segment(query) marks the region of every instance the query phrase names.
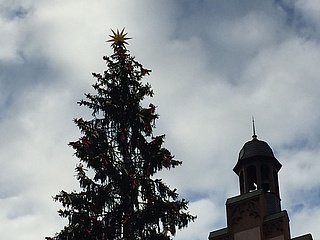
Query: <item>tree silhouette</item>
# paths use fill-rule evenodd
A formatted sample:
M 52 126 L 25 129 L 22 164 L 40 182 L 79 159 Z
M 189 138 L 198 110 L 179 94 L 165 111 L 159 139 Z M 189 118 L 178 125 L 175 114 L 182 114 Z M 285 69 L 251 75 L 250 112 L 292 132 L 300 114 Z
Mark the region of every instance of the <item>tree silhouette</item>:
M 112 31 L 110 40 L 113 53 L 110 57 L 104 56 L 107 69 L 102 73 L 93 73 L 96 82 L 92 85 L 96 94 L 85 94 L 86 99 L 78 102 L 79 106 L 85 106 L 92 110 L 92 120 L 86 120 L 82 118 L 73 120 L 83 135 L 79 140 L 68 143 L 75 151 L 75 156 L 80 159 L 76 167 L 76 177 L 79 182 L 81 191 L 67 192 L 63 190 L 53 198 L 62 204 L 63 208 L 58 211 L 60 216 L 68 219 L 68 225 L 53 238 L 46 239 L 69 240 L 73 239 L 94 240 L 134 240 L 138 239 L 149 240 L 167 240 L 172 238 L 177 230 L 187 226 L 189 222 L 195 220 L 195 216 L 190 215 L 188 211 L 188 202 L 184 199 L 179 199 L 176 189 L 171 189 L 160 179 L 154 178 L 154 174 L 164 168 L 169 169 L 180 165 L 181 161 L 176 161 L 168 149 L 162 147 L 164 140 L 164 135 L 154 136 L 153 131 L 157 117 L 155 105 L 150 103 L 147 108 L 142 106 L 142 102 L 147 96 L 152 97 L 153 93 L 150 84 L 141 82 L 143 77 L 150 74 L 151 70 L 145 68 L 131 56 L 126 47 L 128 38 L 123 30 Z

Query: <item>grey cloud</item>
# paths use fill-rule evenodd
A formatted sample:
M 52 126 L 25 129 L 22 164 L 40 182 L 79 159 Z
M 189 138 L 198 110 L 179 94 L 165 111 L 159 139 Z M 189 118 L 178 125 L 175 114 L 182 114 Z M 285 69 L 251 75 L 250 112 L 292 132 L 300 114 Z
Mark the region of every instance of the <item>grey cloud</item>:
M 1 58 L 0 69 L 2 115 L 7 117 L 0 122 L 2 141 L 0 146 L 1 168 L 5 173 L 1 179 L 0 201 L 6 208 L 1 214 L 0 231 L 9 230 L 15 234 L 14 239 L 35 239 L 54 234 L 66 222 L 58 217 L 56 212 L 61 206 L 53 202 L 50 197 L 62 189 L 71 190 L 77 188 L 77 182 L 73 177 L 76 160 L 67 144 L 80 136 L 71 118 L 91 114 L 76 105 L 85 92 L 90 92 L 92 83 L 91 72 L 105 70 L 101 56 L 112 53 L 110 47 L 104 42 L 110 28 L 126 27 L 131 38 L 129 49 L 144 66 L 153 70 L 151 76 L 145 79 L 154 87 L 155 98 L 145 100 L 159 106 L 157 110 L 160 115 L 155 133 L 166 134 L 165 144 L 177 158 L 183 160 L 182 167 L 158 174 L 173 187 L 177 187 L 181 196 L 190 199 L 190 210 L 199 217 L 189 228 L 178 233 L 177 239 L 206 239 L 210 231 L 225 226 L 225 214 L 224 203 L 227 198 L 238 194 L 238 178 L 232 171 L 241 147 L 252 136 L 251 115 L 256 116 L 257 132 L 259 138 L 267 141 L 274 150 L 283 167 L 280 173 L 280 182 L 283 207 L 292 212 L 291 223 L 295 233 L 307 230 L 302 223 L 310 213 L 316 220 L 320 213 L 320 209 L 315 202 L 319 185 L 318 174 L 319 120 L 320 114 L 318 107 L 320 86 L 318 81 L 320 56 L 318 42 L 300 36 L 286 21 L 286 11 L 277 9 L 270 1 L 185 1 L 178 2 L 166 1 L 111 1 L 106 2 L 96 1 L 87 2 L 69 1 L 62 5 L 56 2 L 46 1 L 37 2 L 32 9 L 32 14 L 23 15 L 27 21 L 20 25 L 16 21 L 10 26 L 13 33 L 12 42 L 6 56 Z M 16 205 L 15 197 L 26 199 L 26 212 L 21 201 L 8 222 L 3 216 Z M 305 186 L 310 201 L 294 198 Z M 316 239 L 320 234 L 315 228 L 320 223 L 315 221 L 308 227 Z M 307 13 L 303 12 L 303 18 L 308 19 Z M 313 207 L 313 212 L 308 211 L 309 207 Z M 25 231 L 12 231 L 17 228 Z
M 11 21 L 17 19 L 21 19 L 26 18 L 29 12 L 29 10 L 23 6 L 18 4 L 15 4 L 14 1 L 3 1 L 0 5 L 0 16 L 5 19 Z

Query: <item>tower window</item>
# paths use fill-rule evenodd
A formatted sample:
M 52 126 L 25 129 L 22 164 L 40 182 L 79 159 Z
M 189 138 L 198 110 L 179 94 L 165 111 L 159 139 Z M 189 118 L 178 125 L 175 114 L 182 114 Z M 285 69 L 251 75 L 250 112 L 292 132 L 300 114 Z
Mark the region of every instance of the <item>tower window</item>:
M 274 191 L 279 197 L 279 188 L 278 177 L 276 169 L 273 169 L 273 174 L 274 188 L 275 188 Z
M 249 166 L 247 170 L 248 187 L 249 192 L 257 190 L 257 182 L 256 167 L 254 166 Z
M 270 192 L 271 188 L 270 190 L 270 170 L 269 166 L 268 166 L 264 164 L 265 165 L 261 165 L 260 171 L 261 177 L 262 187 L 265 193 L 266 192 Z
M 243 194 L 245 190 L 244 179 L 244 175 L 242 170 L 240 173 L 239 180 L 240 178 L 240 190 L 241 194 Z

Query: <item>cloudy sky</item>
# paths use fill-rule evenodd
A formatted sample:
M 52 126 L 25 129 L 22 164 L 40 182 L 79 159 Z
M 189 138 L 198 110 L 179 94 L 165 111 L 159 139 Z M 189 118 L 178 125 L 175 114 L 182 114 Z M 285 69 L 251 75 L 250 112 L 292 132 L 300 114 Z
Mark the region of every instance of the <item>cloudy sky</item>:
M 91 87 L 93 80 L 90 72 L 101 72 L 106 68 L 101 56 L 112 54 L 112 49 L 105 41 L 113 29 L 126 27 L 130 41 L 129 50 L 144 66 L 153 70 L 151 76 L 146 79 L 153 86 L 155 98 L 148 100 L 158 106 L 157 110 L 161 117 L 157 123 L 156 134 L 166 134 L 165 146 L 173 152 L 177 159 L 183 160 L 183 166 L 161 174 L 165 182 L 178 189 L 180 196 L 190 200 L 190 211 L 198 217 L 197 221 L 176 235 L 176 240 L 194 240 L 207 239 L 209 232 L 226 226 L 225 209 L 225 199 L 239 194 L 238 180 L 232 169 L 237 161 L 238 153 L 245 142 L 251 139 L 252 132 L 251 117 L 255 117 L 258 138 L 267 141 L 283 166 L 279 173 L 282 208 L 289 212 L 292 237 L 312 232 L 314 239 L 320 239 L 320 123 L 320 4 L 318 0 L 161 0 L 67 0 L 0 0 L 0 130 L 2 142 L 0 146 L 0 225 L 1 239 L 32 240 L 52 236 L 67 223 L 55 213 L 61 206 L 50 198 L 62 189 L 70 191 L 77 188 L 77 182 L 74 176 L 74 168 L 77 161 L 67 143 L 80 137 L 78 130 L 71 120 L 76 117 L 89 116 L 89 112 L 76 104 Z

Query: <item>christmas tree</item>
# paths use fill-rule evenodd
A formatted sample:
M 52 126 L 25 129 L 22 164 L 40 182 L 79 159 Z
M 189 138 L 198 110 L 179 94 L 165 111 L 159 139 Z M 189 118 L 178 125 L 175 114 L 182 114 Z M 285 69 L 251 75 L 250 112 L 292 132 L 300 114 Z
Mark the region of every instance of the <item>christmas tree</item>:
M 80 186 L 80 191 L 67 192 L 63 190 L 53 199 L 62 203 L 63 209 L 58 211 L 60 216 L 68 219 L 68 225 L 53 238 L 46 239 L 67 240 L 135 240 L 139 239 L 148 240 L 171 240 L 177 230 L 187 226 L 189 222 L 196 218 L 188 213 L 188 202 L 184 199 L 179 199 L 176 189 L 171 189 L 160 179 L 154 178 L 154 174 L 163 169 L 169 169 L 181 165 L 181 161 L 176 161 L 170 151 L 162 146 L 165 135 L 157 136 L 152 135 L 157 117 L 155 105 L 151 104 L 146 107 L 141 106 L 145 97 L 152 97 L 153 93 L 150 84 L 141 82 L 143 77 L 150 74 L 151 70 L 145 68 L 131 56 L 126 47 L 128 38 L 124 30 L 113 31 L 110 39 L 113 55 L 102 57 L 106 62 L 106 70 L 102 73 L 92 73 L 96 81 L 92 86 L 95 90 L 95 94 L 85 94 L 86 98 L 77 103 L 81 106 L 85 106 L 92 110 L 92 119 L 88 120 L 81 118 L 73 120 L 83 135 L 79 140 L 68 143 L 75 151 L 75 156 L 79 159 L 79 163 L 76 167 L 76 176 Z

